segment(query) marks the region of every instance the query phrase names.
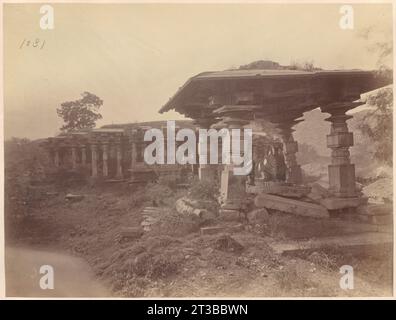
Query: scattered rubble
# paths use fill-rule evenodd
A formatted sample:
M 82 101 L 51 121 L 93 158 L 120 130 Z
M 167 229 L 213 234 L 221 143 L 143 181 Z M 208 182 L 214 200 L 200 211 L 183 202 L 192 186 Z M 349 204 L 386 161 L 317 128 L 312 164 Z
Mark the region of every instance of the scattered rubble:
M 259 224 L 263 223 L 267 221 L 269 217 L 269 215 L 268 211 L 264 208 L 260 208 L 251 211 L 246 215 L 247 219 L 250 224 Z
M 203 220 L 210 220 L 215 218 L 214 214 L 210 212 L 206 209 L 200 208 L 201 204 L 201 202 L 197 200 L 193 200 L 186 197 L 182 197 L 176 201 L 175 206 L 178 213 L 183 214 L 193 214 L 197 216 Z
M 139 238 L 143 235 L 143 231 L 141 228 L 133 227 L 126 227 L 128 228 L 124 228 L 121 230 L 119 232 L 116 236 L 115 241 L 118 242 L 124 242 L 132 240 L 135 240 Z
M 70 193 L 65 196 L 65 198 L 66 200 L 72 202 L 78 202 L 84 199 L 84 195 L 75 195 Z
M 233 252 L 237 253 L 243 251 L 244 247 L 240 243 L 230 236 L 228 235 L 221 235 L 221 236 L 217 238 L 214 242 L 214 248 L 218 250 L 229 252 Z
M 241 213 L 239 209 L 229 209 L 221 208 L 219 211 L 219 218 L 224 221 L 228 221 L 239 220 L 241 217 Z
M 46 196 L 58 196 L 59 194 L 59 192 L 46 192 L 46 194 L 45 192 Z

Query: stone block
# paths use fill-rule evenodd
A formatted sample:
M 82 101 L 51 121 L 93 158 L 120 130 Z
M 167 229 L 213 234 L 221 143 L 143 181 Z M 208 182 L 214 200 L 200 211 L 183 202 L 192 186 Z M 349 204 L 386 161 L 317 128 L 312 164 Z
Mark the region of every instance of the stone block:
M 393 211 L 393 207 L 392 204 L 374 204 L 370 203 L 368 204 L 363 206 L 359 206 L 357 209 L 357 214 L 364 215 L 372 216 L 385 215 L 392 215 Z
M 317 183 L 313 183 L 311 186 L 311 193 L 312 193 L 321 197 L 322 198 L 328 197 L 332 194 L 329 191 L 329 190 Z
M 78 202 L 82 200 L 83 198 L 84 200 L 84 195 L 77 195 L 71 194 L 67 194 L 65 197 L 66 200 L 72 202 Z
M 310 191 L 310 187 L 295 185 L 291 183 L 275 182 L 269 182 L 259 183 L 257 180 L 257 185 L 253 186 L 247 186 L 247 192 L 249 193 L 258 194 L 265 193 L 278 195 L 286 197 L 296 198 L 300 198 L 306 196 Z
M 304 216 L 319 218 L 328 218 L 329 216 L 328 210 L 324 207 L 320 205 L 297 200 L 284 198 L 282 197 L 267 194 L 258 195 L 255 199 L 255 205 L 260 208 L 273 209 L 288 213 Z
M 272 190 L 267 193 L 278 195 L 285 197 L 296 198 L 301 198 L 305 196 L 310 192 L 310 188 L 308 187 L 292 185 L 277 185 L 279 186 L 275 186 L 273 190 Z
M 322 198 L 322 196 L 315 193 L 312 193 L 312 192 L 308 194 L 307 197 L 308 198 L 313 201 L 315 202 L 319 202 Z
M 219 212 L 219 218 L 222 220 L 228 221 L 237 220 L 240 218 L 240 212 L 239 210 L 235 210 L 225 209 L 221 208 Z
M 354 143 L 353 138 L 353 133 L 351 132 L 340 132 L 335 134 L 327 135 L 327 147 L 331 148 L 334 147 L 348 147 L 353 146 Z
M 246 216 L 250 224 L 260 224 L 265 222 L 268 221 L 269 217 L 269 215 L 268 211 L 264 208 L 260 208 L 258 209 L 253 210 L 249 212 L 248 212 Z
M 355 168 L 353 164 L 344 164 L 340 165 L 328 165 L 330 191 L 336 196 L 339 197 L 352 197 L 356 196 L 355 179 Z
M 337 210 L 347 208 L 355 208 L 367 202 L 367 198 L 359 197 L 347 198 L 343 198 L 334 197 L 330 198 L 326 198 L 321 200 L 320 202 L 323 206 L 329 210 Z
M 201 235 L 209 235 L 221 233 L 228 233 L 239 232 L 244 230 L 243 224 L 236 224 L 238 225 L 226 226 L 220 226 L 204 227 L 200 229 Z
M 222 204 L 222 209 L 229 210 L 239 210 L 241 209 L 241 205 L 240 203 L 226 202 L 223 206 Z
M 143 230 L 141 228 L 129 227 L 128 228 L 124 228 L 117 234 L 116 239 L 118 242 L 132 240 L 140 238 L 143 234 Z

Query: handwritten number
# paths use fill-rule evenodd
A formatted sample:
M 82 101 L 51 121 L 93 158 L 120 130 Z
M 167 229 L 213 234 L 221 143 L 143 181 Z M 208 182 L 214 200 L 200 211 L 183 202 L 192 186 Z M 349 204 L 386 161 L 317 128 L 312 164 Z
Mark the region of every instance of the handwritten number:
M 34 41 L 28 40 L 25 39 L 27 38 L 24 38 L 19 47 L 19 49 L 23 49 L 23 47 L 29 47 L 30 45 L 35 48 L 40 48 L 41 51 L 44 48 L 46 40 L 42 40 L 38 38 L 37 37 Z

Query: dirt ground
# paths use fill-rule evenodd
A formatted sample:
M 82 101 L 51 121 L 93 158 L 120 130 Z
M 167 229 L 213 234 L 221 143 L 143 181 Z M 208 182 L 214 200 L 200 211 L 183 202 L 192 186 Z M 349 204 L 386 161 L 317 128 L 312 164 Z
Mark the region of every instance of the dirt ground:
M 6 244 L 10 246 L 21 245 L 33 248 L 43 248 L 83 258 L 89 263 L 98 280 L 106 286 L 113 296 L 144 297 L 269 297 L 302 296 L 386 296 L 392 295 L 392 250 L 386 248 L 369 252 L 360 251 L 354 253 L 339 249 L 321 250 L 290 255 L 276 254 L 268 244 L 268 239 L 309 238 L 321 234 L 337 235 L 338 229 L 332 226 L 333 222 L 292 216 L 271 212 L 267 220 L 260 224 L 248 224 L 243 218 L 244 230 L 231 234 L 200 235 L 201 222 L 191 223 L 184 229 L 184 220 L 176 221 L 170 220 L 158 229 L 130 238 L 120 239 L 119 234 L 127 227 L 141 228 L 143 217 L 141 213 L 143 207 L 157 205 L 156 197 L 163 193 L 161 189 L 153 191 L 153 186 L 129 186 L 125 184 L 103 184 L 94 186 L 81 185 L 56 187 L 52 185 L 41 185 L 36 188 L 41 197 L 35 206 L 29 204 L 28 214 L 7 224 Z M 342 290 L 339 285 L 340 277 L 339 268 L 345 264 L 354 266 L 354 290 Z M 172 204 L 176 198 L 183 194 L 184 190 L 174 192 L 163 199 L 172 211 Z M 64 200 L 67 193 L 85 195 L 81 201 L 71 202 Z M 222 223 L 213 221 L 209 225 Z M 307 234 L 306 230 L 312 230 L 311 234 Z

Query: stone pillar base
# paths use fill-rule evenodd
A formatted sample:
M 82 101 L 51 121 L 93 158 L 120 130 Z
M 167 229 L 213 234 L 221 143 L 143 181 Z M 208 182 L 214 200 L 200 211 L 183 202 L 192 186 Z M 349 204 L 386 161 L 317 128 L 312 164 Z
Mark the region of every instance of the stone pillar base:
M 358 207 L 367 203 L 368 199 L 364 197 L 350 197 L 346 198 L 335 197 L 331 198 L 326 198 L 321 200 L 320 203 L 329 210 L 338 210 L 348 208 L 354 208 Z
M 356 197 L 357 193 L 356 194 L 355 181 L 355 168 L 354 164 L 342 164 L 338 165 L 328 165 L 329 181 L 329 190 L 337 197 L 345 198 L 352 197 Z

